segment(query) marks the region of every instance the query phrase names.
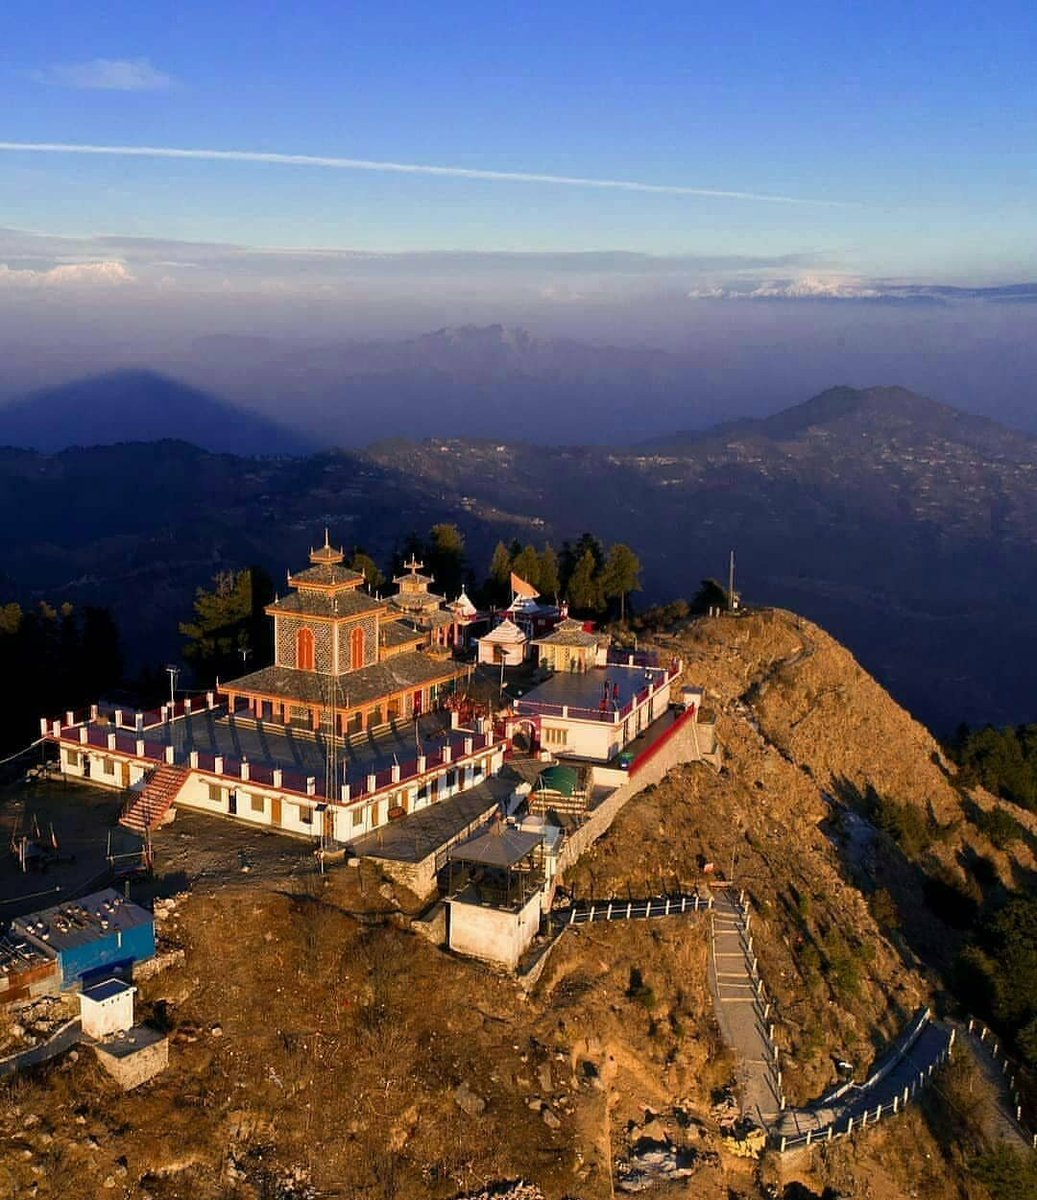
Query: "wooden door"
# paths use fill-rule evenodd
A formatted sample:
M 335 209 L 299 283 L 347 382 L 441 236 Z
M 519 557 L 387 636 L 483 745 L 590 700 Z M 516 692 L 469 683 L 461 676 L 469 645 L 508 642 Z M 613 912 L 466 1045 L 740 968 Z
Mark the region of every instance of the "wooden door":
M 123 788 L 128 788 L 130 785 L 130 769 L 129 764 L 125 762 L 121 764 L 121 782 Z
M 281 798 L 278 796 L 273 796 L 271 800 L 271 824 L 278 827 L 281 825 Z

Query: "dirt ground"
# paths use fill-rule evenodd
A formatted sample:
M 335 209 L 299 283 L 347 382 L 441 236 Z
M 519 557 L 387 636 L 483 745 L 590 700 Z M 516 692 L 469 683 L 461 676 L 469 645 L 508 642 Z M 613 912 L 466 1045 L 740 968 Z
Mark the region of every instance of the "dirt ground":
M 985 1192 L 967 1176 L 955 1114 L 965 1107 L 950 1075 L 906 1114 L 862 1135 L 784 1162 L 739 1158 L 721 1136 L 718 1118 L 737 1071 L 717 1032 L 707 989 L 705 925 L 681 918 L 570 929 L 555 948 L 539 983 L 528 996 L 511 978 L 447 953 L 415 934 L 404 912 L 409 902 L 370 863 L 316 875 L 309 843 L 185 812 L 156 836 L 157 888 L 176 900 L 159 906 L 161 944 L 184 954 L 140 986 L 139 1013 L 170 1033 L 170 1068 L 133 1094 L 122 1094 L 85 1051 L 0 1085 L 0 1196 L 132 1198 L 136 1200 L 314 1200 L 318 1195 L 383 1200 L 450 1200 L 502 1180 L 533 1179 L 549 1199 L 606 1200 L 646 1144 L 679 1154 L 690 1174 L 651 1186 L 657 1199 L 764 1200 L 800 1180 L 818 1197 L 827 1186 L 850 1200 L 983 1200 Z M 865 1066 L 915 1007 L 939 991 L 898 931 L 879 926 L 843 843 L 827 826 L 834 777 L 920 801 L 944 817 L 959 803 L 919 726 L 868 689 L 847 653 L 785 615 L 768 621 L 718 622 L 688 635 L 689 681 L 704 684 L 719 715 L 726 766 L 681 768 L 630 804 L 571 879 L 580 895 L 647 893 L 678 881 L 686 888 L 732 869 L 753 895 L 761 963 L 780 1010 L 779 1038 L 789 1055 L 789 1096 L 810 1099 L 833 1079 L 833 1053 Z M 794 682 L 799 669 L 812 699 L 802 704 Z M 818 726 L 811 738 L 796 733 L 805 720 Z
M 126 862 L 139 860 L 142 838 L 116 824 L 122 801 L 120 793 L 83 784 L 54 780 L 13 785 L 0 791 L 0 830 L 4 852 L 0 860 L 0 923 L 111 883 L 107 855 L 109 848 Z M 155 867 L 153 879 L 131 881 L 130 897 L 146 904 L 157 896 L 168 896 L 200 886 L 224 886 L 249 881 L 254 887 L 272 887 L 315 873 L 316 865 L 311 841 L 182 809 L 173 823 L 155 832 L 152 839 Z M 23 873 L 15 856 L 7 851 L 12 832 L 28 830 L 34 817 L 48 845 L 52 825 L 63 860 L 40 870 Z

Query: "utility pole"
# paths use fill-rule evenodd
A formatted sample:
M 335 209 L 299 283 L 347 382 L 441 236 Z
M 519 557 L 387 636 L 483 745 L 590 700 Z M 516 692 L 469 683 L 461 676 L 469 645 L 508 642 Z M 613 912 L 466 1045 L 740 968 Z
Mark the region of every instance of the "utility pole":
M 170 679 L 170 705 L 175 707 L 175 688 L 176 680 L 181 670 L 176 666 L 171 664 L 165 667 Z
M 734 611 L 737 606 L 735 595 L 735 552 L 733 548 L 730 552 L 729 563 L 728 598 L 728 607 L 729 611 Z

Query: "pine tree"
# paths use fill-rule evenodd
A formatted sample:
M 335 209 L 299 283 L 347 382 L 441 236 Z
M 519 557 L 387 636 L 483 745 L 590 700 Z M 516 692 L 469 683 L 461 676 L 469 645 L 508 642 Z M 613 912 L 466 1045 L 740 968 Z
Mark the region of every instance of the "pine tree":
M 561 590 L 558 555 L 548 542 L 539 556 L 539 590 L 544 598 L 555 598 L 560 594 Z
M 576 562 L 568 583 L 568 598 L 573 608 L 587 614 L 597 614 L 602 606 L 601 588 L 598 573 L 598 565 L 592 552 L 588 547 Z
M 380 569 L 374 559 L 365 552 L 360 547 L 356 547 L 348 564 L 351 569 L 364 575 L 367 588 L 374 593 L 386 584 L 386 577 Z
M 540 558 L 533 545 L 526 545 L 513 560 L 511 566 L 512 571 L 539 591 L 542 591 L 540 579 Z
M 641 562 L 629 547 L 624 544 L 615 544 L 610 549 L 601 574 L 601 583 L 603 594 L 607 598 L 620 600 L 620 619 L 625 621 L 625 605 L 627 596 L 632 592 L 641 590 L 640 578 Z
M 491 560 L 486 587 L 486 592 L 489 600 L 494 603 L 507 603 L 510 599 L 510 575 L 512 567 L 512 557 L 508 549 L 503 542 L 498 542 Z
M 465 547 L 464 538 L 459 528 L 452 523 L 440 523 L 432 527 L 424 558 L 428 571 L 435 578 L 437 591 L 451 598 L 458 594 L 464 581 L 465 567 Z
M 223 572 L 214 578 L 212 590 L 197 589 L 194 605 L 195 621 L 181 623 L 180 630 L 187 640 L 183 650 L 184 657 L 193 667 L 200 686 L 210 686 L 218 677 L 229 678 L 241 673 L 247 657 L 251 656 L 252 668 L 268 660 L 270 652 L 269 623 L 262 612 L 272 593 L 269 578 L 255 567 L 238 572 Z

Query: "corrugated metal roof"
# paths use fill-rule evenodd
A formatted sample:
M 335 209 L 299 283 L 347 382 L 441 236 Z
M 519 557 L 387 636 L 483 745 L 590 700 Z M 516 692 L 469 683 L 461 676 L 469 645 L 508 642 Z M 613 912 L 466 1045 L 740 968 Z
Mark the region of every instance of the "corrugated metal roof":
M 522 831 L 498 822 L 487 831 L 451 849 L 447 857 L 452 861 L 502 868 L 512 867 L 530 855 L 542 841 L 542 834 Z

